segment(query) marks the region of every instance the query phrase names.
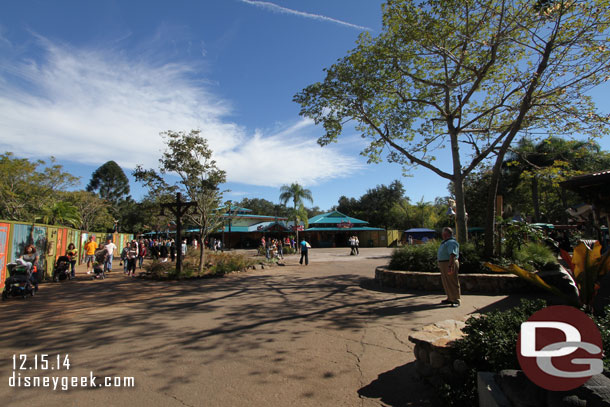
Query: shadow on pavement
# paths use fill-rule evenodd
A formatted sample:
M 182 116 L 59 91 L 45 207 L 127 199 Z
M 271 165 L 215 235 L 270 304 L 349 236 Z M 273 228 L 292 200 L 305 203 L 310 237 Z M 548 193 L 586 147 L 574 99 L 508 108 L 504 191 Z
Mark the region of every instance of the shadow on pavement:
M 374 381 L 358 390 L 359 396 L 374 399 L 378 399 L 386 405 L 391 406 L 435 406 L 442 405 L 431 386 L 417 379 L 415 361 L 395 368 L 394 369 L 380 374 Z

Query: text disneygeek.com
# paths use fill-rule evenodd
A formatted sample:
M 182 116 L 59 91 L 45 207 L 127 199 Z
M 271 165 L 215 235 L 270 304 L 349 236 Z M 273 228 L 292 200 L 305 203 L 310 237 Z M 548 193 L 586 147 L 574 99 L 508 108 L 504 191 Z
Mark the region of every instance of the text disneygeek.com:
M 28 372 L 37 371 L 48 372 L 53 371 L 57 372 L 64 371 L 69 371 L 71 367 L 70 354 L 15 354 L 12 357 L 13 372 L 9 379 L 9 387 L 16 388 L 51 388 L 55 391 L 57 390 L 66 391 L 72 388 L 79 388 L 124 387 L 130 388 L 135 387 L 135 378 L 124 376 L 109 376 L 97 378 L 91 371 L 87 376 L 69 376 L 65 375 L 59 376 L 33 375 L 25 373 Z
M 135 386 L 135 381 L 134 377 L 115 376 L 102 377 L 98 378 L 91 371 L 89 376 L 61 376 L 57 377 L 43 376 L 24 376 L 20 373 L 13 372 L 12 376 L 9 377 L 9 387 L 20 388 L 51 388 L 55 391 L 57 390 L 66 391 L 73 388 L 123 387 L 131 388 Z

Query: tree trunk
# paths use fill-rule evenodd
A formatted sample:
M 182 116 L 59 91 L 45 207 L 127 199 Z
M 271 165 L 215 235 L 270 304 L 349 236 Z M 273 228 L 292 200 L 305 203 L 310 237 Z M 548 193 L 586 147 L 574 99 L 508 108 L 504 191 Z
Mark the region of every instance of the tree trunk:
M 536 177 L 537 176 L 533 176 L 531 181 L 532 185 L 531 186 L 532 197 L 534 210 L 534 223 L 540 222 L 540 207 L 539 194 L 538 181 Z
M 459 151 L 458 138 L 458 133 L 451 134 L 451 143 L 453 166 L 453 180 L 455 192 L 456 204 L 456 216 L 457 238 L 458 242 L 465 243 L 468 241 L 465 200 L 463 182 L 464 177 L 462 173 L 461 163 Z
M 199 241 L 200 249 L 199 268 L 199 274 L 202 274 L 204 269 L 205 261 L 204 263 L 205 257 L 205 248 L 204 239 L 200 237 Z
M 492 171 L 492 174 L 486 203 L 485 226 L 485 236 L 484 255 L 487 259 L 493 257 L 494 253 L 495 221 L 496 213 L 496 207 L 495 209 L 497 192 L 500 176 L 500 172 L 502 163 L 502 159 L 497 159 Z

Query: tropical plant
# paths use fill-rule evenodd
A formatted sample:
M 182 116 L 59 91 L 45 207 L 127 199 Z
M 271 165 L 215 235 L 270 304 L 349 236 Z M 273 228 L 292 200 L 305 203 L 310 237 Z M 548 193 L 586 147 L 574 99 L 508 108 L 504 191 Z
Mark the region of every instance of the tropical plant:
M 501 266 L 488 263 L 484 263 L 488 268 L 496 272 L 506 272 L 514 274 L 562 298 L 573 305 L 584 308 L 588 312 L 593 311 L 593 301 L 600 286 L 600 279 L 610 271 L 610 250 L 601 255 L 601 244 L 596 241 L 592 249 L 587 246 L 583 241 L 574 250 L 574 254 L 571 258 L 567 252 L 562 251 L 562 255 L 570 267 L 567 276 L 571 277 L 571 282 L 578 292 L 578 302 L 574 302 L 571 297 L 562 292 L 558 287 L 551 285 L 543 280 L 538 274 L 526 270 L 514 264 L 507 266 Z
M 57 225 L 55 224 L 77 227 L 81 226 L 81 217 L 77 207 L 68 202 L 56 202 L 51 205 L 42 208 L 42 214 L 39 219 L 43 223 L 51 225 Z
M 290 216 L 294 221 L 296 232 L 296 239 L 298 242 L 298 231 L 299 221 L 303 221 L 306 229 L 308 226 L 308 215 L 303 203 L 303 200 L 307 200 L 313 203 L 313 199 L 311 191 L 302 187 L 302 186 L 297 183 L 293 183 L 289 185 L 283 185 L 280 189 L 280 200 L 285 206 L 288 201 L 292 200 L 293 206 Z

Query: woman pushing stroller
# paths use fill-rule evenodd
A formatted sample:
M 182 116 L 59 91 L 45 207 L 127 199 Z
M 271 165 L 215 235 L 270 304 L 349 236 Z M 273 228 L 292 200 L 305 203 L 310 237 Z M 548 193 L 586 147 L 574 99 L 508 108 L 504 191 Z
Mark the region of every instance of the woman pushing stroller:
M 36 249 L 34 245 L 31 244 L 26 246 L 24 250 L 24 254 L 19 258 L 27 268 L 28 275 L 30 281 L 34 287 L 34 291 L 37 292 L 38 290 L 38 262 L 39 258 L 36 252 Z

